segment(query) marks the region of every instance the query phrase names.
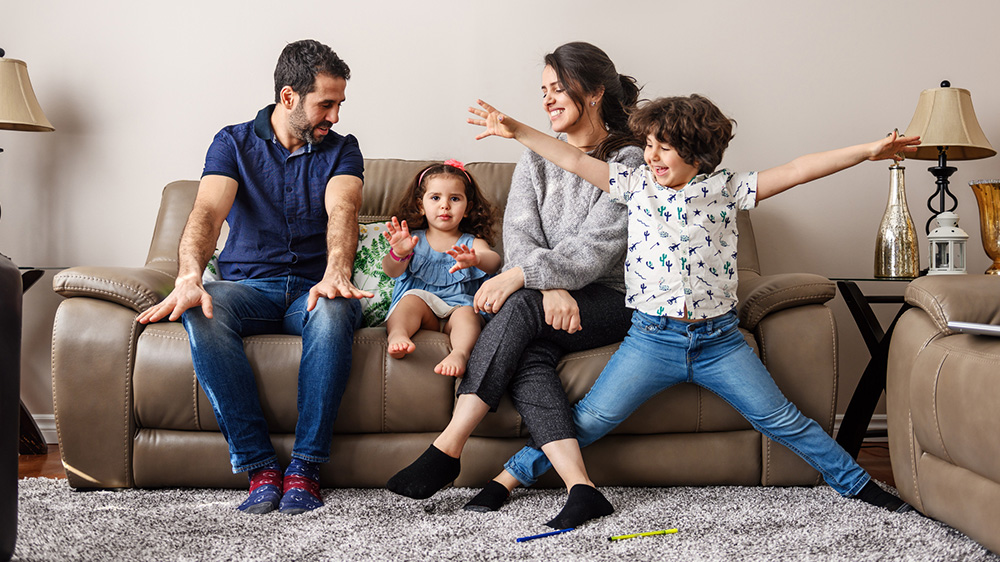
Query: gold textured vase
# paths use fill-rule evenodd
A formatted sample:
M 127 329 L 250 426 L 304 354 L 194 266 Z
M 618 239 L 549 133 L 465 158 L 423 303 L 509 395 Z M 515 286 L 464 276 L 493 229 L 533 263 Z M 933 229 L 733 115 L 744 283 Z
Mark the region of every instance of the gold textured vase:
M 976 196 L 979 209 L 981 234 L 982 242 L 986 253 L 993 261 L 993 265 L 984 273 L 992 275 L 1000 275 L 1000 180 L 978 180 L 969 183 Z
M 919 272 L 919 249 L 916 232 L 907 206 L 905 194 L 904 167 L 897 164 L 890 167 L 890 186 L 887 206 L 878 229 L 875 252 L 874 273 L 875 278 L 915 278 Z

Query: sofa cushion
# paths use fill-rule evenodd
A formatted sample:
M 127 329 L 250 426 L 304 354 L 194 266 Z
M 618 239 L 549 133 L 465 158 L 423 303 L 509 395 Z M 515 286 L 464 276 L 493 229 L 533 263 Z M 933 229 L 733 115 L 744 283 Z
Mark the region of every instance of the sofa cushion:
M 441 432 L 450 419 L 454 401 L 454 379 L 436 374 L 425 366 L 437 364 L 448 352 L 448 339 L 443 333 L 423 331 L 415 335 L 416 351 L 403 360 L 387 358 L 384 330 L 367 328 L 357 331 L 354 339 L 352 369 L 334 428 L 338 434 Z M 197 382 L 192 364 L 187 335 L 179 322 L 162 322 L 146 327 L 138 339 L 133 379 L 134 407 L 137 427 L 189 431 L 219 431 L 210 403 Z M 287 335 L 264 335 L 245 338 L 244 345 L 260 391 L 262 409 L 271 431 L 276 434 L 294 434 L 296 418 L 298 364 L 301 354 L 301 338 Z
M 936 339 L 919 352 L 913 368 L 910 385 L 911 413 L 914 433 L 923 449 L 930 454 L 1000 483 L 1000 464 L 996 460 L 1000 454 L 1000 432 L 994 431 L 1000 424 L 1000 387 L 997 383 L 997 374 L 1000 370 L 1000 351 L 994 338 L 964 334 L 958 334 Z

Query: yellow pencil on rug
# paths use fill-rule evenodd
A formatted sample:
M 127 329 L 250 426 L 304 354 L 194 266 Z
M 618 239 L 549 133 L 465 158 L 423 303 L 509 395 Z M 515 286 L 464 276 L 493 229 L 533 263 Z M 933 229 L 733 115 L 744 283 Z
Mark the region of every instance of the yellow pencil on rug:
M 609 541 L 621 540 L 647 536 L 671 534 L 679 532 L 677 528 L 670 529 L 667 529 L 655 531 L 631 534 L 621 535 L 609 537 Z

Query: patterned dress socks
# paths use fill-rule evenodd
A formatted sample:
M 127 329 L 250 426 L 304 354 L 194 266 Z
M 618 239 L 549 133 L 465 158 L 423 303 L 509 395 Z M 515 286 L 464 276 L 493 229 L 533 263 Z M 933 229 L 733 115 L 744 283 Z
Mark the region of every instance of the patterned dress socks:
M 415 499 L 425 499 L 430 497 L 449 483 L 454 481 L 458 477 L 460 470 L 460 460 L 448 455 L 431 445 L 418 459 L 392 477 L 387 484 L 387 488 L 391 491 Z
M 859 493 L 853 497 L 860 500 L 875 506 L 880 507 L 892 512 L 903 513 L 913 509 L 910 505 L 897 497 L 885 491 L 872 480 L 869 480 Z
M 614 509 L 610 502 L 595 488 L 584 484 L 577 484 L 571 488 L 567 501 L 560 513 L 545 525 L 557 529 L 563 529 L 576 527 L 592 519 L 612 514 Z
M 299 514 L 321 507 L 323 503 L 320 492 L 319 479 L 319 463 L 314 463 L 293 458 L 284 476 L 284 493 L 280 500 L 279 511 L 285 514 Z
M 510 494 L 507 488 L 495 480 L 491 480 L 486 486 L 463 507 L 464 510 L 483 513 L 498 510 L 506 501 Z
M 281 499 L 282 481 L 282 474 L 281 467 L 276 461 L 269 465 L 250 471 L 248 477 L 250 482 L 249 491 L 249 497 L 237 508 L 242 511 L 253 514 L 262 514 L 270 512 L 277 508 Z

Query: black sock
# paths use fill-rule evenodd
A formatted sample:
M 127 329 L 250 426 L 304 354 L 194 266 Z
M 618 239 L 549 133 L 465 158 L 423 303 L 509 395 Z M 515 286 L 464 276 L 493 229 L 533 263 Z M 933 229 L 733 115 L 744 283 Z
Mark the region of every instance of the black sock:
M 510 494 L 506 487 L 492 479 L 486 486 L 463 507 L 464 510 L 479 512 L 486 512 L 498 510 L 508 498 Z
M 408 466 L 397 473 L 387 482 L 387 488 L 391 491 L 415 499 L 425 499 L 430 497 L 449 483 L 454 481 L 460 473 L 460 460 L 449 456 L 431 445 L 421 456 Z
M 897 497 L 885 491 L 872 480 L 869 480 L 859 493 L 853 497 L 860 500 L 875 506 L 883 508 L 892 512 L 896 512 L 900 513 L 912 510 L 911 506 Z
M 577 484 L 571 488 L 566 504 L 557 516 L 545 525 L 557 529 L 562 529 L 576 527 L 583 523 L 592 519 L 608 515 L 614 512 L 613 506 L 596 488 L 583 484 Z

